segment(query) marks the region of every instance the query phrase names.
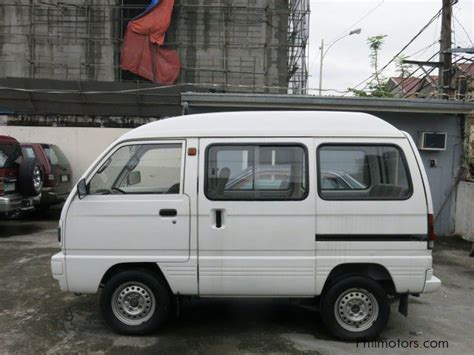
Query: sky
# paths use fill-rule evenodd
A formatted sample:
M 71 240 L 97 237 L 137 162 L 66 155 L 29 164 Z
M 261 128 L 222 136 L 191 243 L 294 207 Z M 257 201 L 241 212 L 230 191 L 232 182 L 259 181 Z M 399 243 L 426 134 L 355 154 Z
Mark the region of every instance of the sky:
M 372 74 L 369 55 L 368 37 L 378 35 L 387 35 L 380 53 L 380 65 L 384 65 L 442 8 L 442 0 L 321 0 L 310 0 L 311 11 L 310 24 L 309 57 L 309 86 L 311 94 L 316 94 L 319 84 L 320 45 L 322 37 L 326 45 L 354 29 L 362 28 L 361 34 L 345 37 L 333 45 L 324 57 L 323 80 L 323 89 L 343 91 L 358 84 Z M 453 6 L 453 25 L 454 31 L 453 38 L 454 46 L 473 47 L 474 33 L 474 0 L 460 0 L 457 4 Z M 409 56 L 413 60 L 427 60 L 439 50 L 439 42 L 441 23 L 440 17 L 420 35 L 416 41 L 405 50 L 404 54 Z M 384 77 L 397 76 L 396 68 L 392 65 L 383 72 Z M 337 95 L 337 91 L 325 91 L 322 95 Z M 433 60 L 439 60 L 437 55 Z

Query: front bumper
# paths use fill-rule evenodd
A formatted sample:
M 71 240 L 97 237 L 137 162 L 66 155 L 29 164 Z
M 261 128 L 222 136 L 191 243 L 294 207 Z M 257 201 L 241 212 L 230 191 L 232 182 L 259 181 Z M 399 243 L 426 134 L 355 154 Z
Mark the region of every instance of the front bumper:
M 58 281 L 61 290 L 64 291 L 68 291 L 65 264 L 65 255 L 61 252 L 59 252 L 51 257 L 51 269 L 53 278 Z
M 425 285 L 424 286 L 423 293 L 432 293 L 437 291 L 441 286 L 441 280 L 435 276 L 433 274 L 433 269 L 430 269 L 426 271 Z
M 40 202 L 41 196 L 31 197 L 25 197 L 19 194 L 13 194 L 11 195 L 5 195 L 0 197 L 0 213 L 7 213 L 22 210 L 27 210 L 31 209 Z

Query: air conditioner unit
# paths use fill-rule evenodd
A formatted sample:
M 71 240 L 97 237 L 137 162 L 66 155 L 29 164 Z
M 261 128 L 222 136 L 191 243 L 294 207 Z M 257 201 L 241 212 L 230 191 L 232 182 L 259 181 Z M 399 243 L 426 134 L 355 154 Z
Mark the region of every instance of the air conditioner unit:
M 421 150 L 442 151 L 446 150 L 447 140 L 447 133 L 435 132 L 422 132 L 420 137 L 419 148 Z

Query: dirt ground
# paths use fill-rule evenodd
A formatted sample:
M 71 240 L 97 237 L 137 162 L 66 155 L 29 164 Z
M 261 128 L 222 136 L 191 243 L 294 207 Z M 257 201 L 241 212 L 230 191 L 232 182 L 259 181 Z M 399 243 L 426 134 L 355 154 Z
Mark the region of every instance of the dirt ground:
M 56 241 L 56 211 L 47 215 L 33 216 L 33 220 L 0 221 L 0 353 L 11 354 L 65 353 L 162 354 L 200 353 L 211 354 L 238 353 L 318 353 L 322 354 L 375 353 L 438 353 L 461 354 L 471 353 L 474 346 L 474 258 L 469 257 L 470 245 L 457 237 L 438 239 L 434 253 L 435 273 L 444 282 L 440 292 L 410 299 L 409 316 L 405 318 L 397 312 L 397 306 L 393 304 L 391 318 L 380 339 L 386 343 L 363 345 L 338 341 L 330 337 L 324 328 L 317 312 L 286 300 L 200 300 L 184 303 L 179 317 L 170 320 L 166 327 L 156 335 L 145 337 L 125 337 L 112 333 L 100 317 L 96 295 L 77 296 L 61 292 L 50 274 L 50 256 L 59 250 Z

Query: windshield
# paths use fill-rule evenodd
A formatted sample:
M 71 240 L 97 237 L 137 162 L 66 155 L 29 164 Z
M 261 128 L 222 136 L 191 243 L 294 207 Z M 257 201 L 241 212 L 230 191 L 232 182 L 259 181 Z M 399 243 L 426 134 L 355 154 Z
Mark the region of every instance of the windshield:
M 21 150 L 20 145 L 16 144 L 0 144 L 0 168 L 14 168 L 18 166 L 18 161 L 17 161 L 21 156 Z

